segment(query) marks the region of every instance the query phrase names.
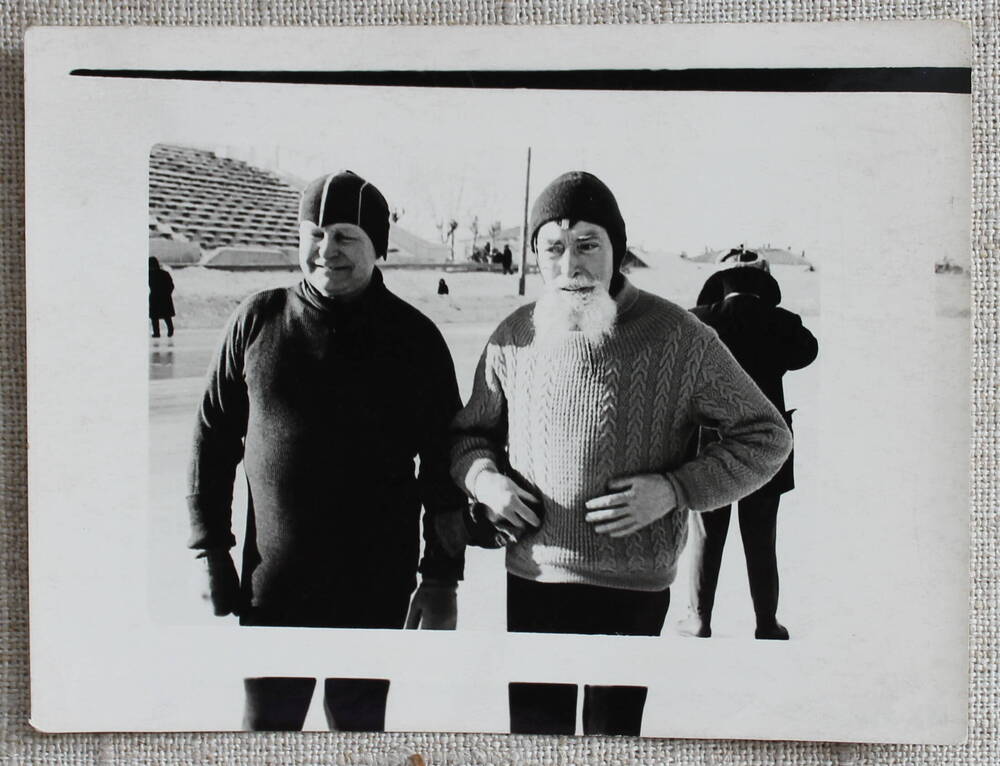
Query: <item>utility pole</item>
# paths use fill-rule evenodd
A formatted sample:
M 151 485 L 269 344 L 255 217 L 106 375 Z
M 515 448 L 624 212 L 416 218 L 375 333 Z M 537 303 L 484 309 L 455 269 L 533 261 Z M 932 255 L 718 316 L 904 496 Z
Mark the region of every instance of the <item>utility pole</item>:
M 530 187 L 531 153 L 531 147 L 529 147 L 527 154 L 527 162 L 525 194 L 524 211 L 522 245 L 522 250 L 520 262 L 519 285 L 518 295 L 523 296 L 525 294 L 527 252 L 528 228 L 528 210 Z

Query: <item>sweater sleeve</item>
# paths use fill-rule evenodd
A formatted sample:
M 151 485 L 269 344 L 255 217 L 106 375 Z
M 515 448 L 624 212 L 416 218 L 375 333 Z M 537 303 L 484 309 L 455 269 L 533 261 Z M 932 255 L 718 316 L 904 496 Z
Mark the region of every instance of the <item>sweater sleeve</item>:
M 781 415 L 713 332 L 706 337 L 701 362 L 696 372 L 691 402 L 694 420 L 698 425 L 716 429 L 721 439 L 707 446 L 695 457 L 673 472 L 673 477 L 681 486 L 689 508 L 700 511 L 709 511 L 735 502 L 763 486 L 781 468 L 791 449 L 792 437 Z
M 420 463 L 418 479 L 422 504 L 424 508 L 423 520 L 424 554 L 418 570 L 426 577 L 450 580 L 462 579 L 464 567 L 464 552 L 454 555 L 448 553 L 441 541 L 436 517 L 449 513 L 461 514 L 466 505 L 466 498 L 453 481 L 450 474 L 450 425 L 461 404 L 452 356 L 438 329 L 432 326 L 423 363 L 427 372 L 424 398 L 419 404 L 420 436 L 419 453 Z
M 500 348 L 493 337 L 484 349 L 476 369 L 471 396 L 467 404 L 456 416 L 452 425 L 451 470 L 454 481 L 472 497 L 475 478 L 481 470 L 491 464 L 502 466 L 508 435 L 507 402 L 502 386 L 499 372 Z
M 189 472 L 188 497 L 191 531 L 188 546 L 195 549 L 229 548 L 236 544 L 231 528 L 233 486 L 236 468 L 243 456 L 243 439 L 246 433 L 249 406 L 246 385 L 243 377 L 244 333 L 243 312 L 238 311 L 231 320 L 221 345 L 209 369 L 207 384 L 198 410 Z

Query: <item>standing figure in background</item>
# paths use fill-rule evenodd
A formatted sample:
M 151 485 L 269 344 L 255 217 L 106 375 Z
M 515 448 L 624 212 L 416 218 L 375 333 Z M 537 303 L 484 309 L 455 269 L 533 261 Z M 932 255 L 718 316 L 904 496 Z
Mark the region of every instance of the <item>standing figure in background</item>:
M 784 417 L 790 428 L 792 411 L 785 411 L 782 377 L 787 371 L 801 369 L 813 362 L 818 352 L 817 340 L 797 315 L 779 307 L 781 296 L 779 285 L 769 272 L 766 260 L 756 260 L 749 264 L 716 272 L 705 283 L 693 313 L 716 331 L 740 364 Z M 755 638 L 788 640 L 788 630 L 776 618 L 779 588 L 776 554 L 776 517 L 780 496 L 794 487 L 793 458 L 790 454 L 779 472 L 767 484 L 739 501 L 739 522 L 746 560 L 750 591 L 756 617 Z M 714 511 L 697 515 L 692 524 L 691 615 L 679 626 L 682 634 L 698 637 L 710 637 L 714 600 L 731 513 L 731 505 L 726 505 Z M 703 432 L 702 447 L 715 438 L 711 431 Z
M 437 295 L 448 295 L 450 292 L 449 288 L 444 278 L 440 278 L 437 289 Z
M 502 254 L 503 274 L 513 274 L 513 256 L 509 244 L 505 244 Z
M 172 299 L 172 293 L 174 289 L 173 281 L 169 273 L 162 268 L 157 258 L 149 256 L 149 316 L 152 328 L 152 337 L 156 338 L 160 337 L 160 329 L 159 322 L 163 318 L 167 331 L 167 336 L 172 337 L 174 333 L 173 320 L 175 311 Z

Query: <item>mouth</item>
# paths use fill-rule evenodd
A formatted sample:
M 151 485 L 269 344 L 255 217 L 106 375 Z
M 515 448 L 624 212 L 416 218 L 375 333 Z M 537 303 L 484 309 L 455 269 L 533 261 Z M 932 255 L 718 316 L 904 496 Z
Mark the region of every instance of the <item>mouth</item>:
M 584 293 L 591 292 L 595 289 L 593 285 L 571 285 L 560 288 L 562 291 L 572 293 Z

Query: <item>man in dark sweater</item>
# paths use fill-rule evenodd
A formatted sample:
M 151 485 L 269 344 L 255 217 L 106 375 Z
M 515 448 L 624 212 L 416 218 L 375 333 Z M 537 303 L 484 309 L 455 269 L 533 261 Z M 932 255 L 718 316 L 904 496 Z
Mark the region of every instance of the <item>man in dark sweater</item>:
M 300 205 L 300 266 L 305 277 L 296 287 L 263 291 L 248 298 L 235 312 L 212 367 L 198 416 L 190 475 L 191 548 L 197 549 L 207 568 L 210 595 L 216 615 L 238 614 L 243 625 L 349 628 L 455 628 L 457 580 L 462 577 L 464 544 L 456 533 L 466 501 L 449 477 L 448 426 L 460 405 L 452 358 L 434 323 L 387 289 L 375 262 L 387 252 L 389 209 L 379 190 L 360 177 L 347 171 L 317 179 L 304 190 Z M 246 678 L 246 727 L 253 729 L 301 729 L 316 682 L 310 678 Z M 382 730 L 389 682 L 383 679 L 326 679 L 324 704 L 331 729 Z M 242 460 L 247 479 L 249 503 L 240 582 L 232 558 L 231 503 L 236 466 Z M 425 550 L 420 565 L 420 506 L 424 507 Z M 423 580 L 411 600 L 418 568 Z M 415 477 L 414 457 L 421 466 Z
M 815 361 L 818 351 L 817 339 L 803 325 L 799 316 L 780 307 L 781 294 L 779 285 L 769 272 L 766 262 L 753 257 L 740 260 L 745 264 L 714 273 L 706 282 L 692 311 L 698 318 L 718 332 L 720 338 L 745 370 L 791 426 L 791 411 L 786 412 L 782 378 L 786 372 L 803 368 Z M 756 617 L 756 639 L 788 639 L 788 631 L 776 618 L 779 585 L 776 555 L 776 517 L 781 495 L 794 487 L 793 458 L 790 454 L 777 474 L 765 485 L 739 501 L 739 525 L 745 553 L 750 591 Z M 680 625 L 682 634 L 699 637 L 710 637 L 714 600 L 731 513 L 731 505 L 697 516 L 692 525 L 691 616 Z M 702 446 L 711 441 L 710 437 L 702 439 Z

